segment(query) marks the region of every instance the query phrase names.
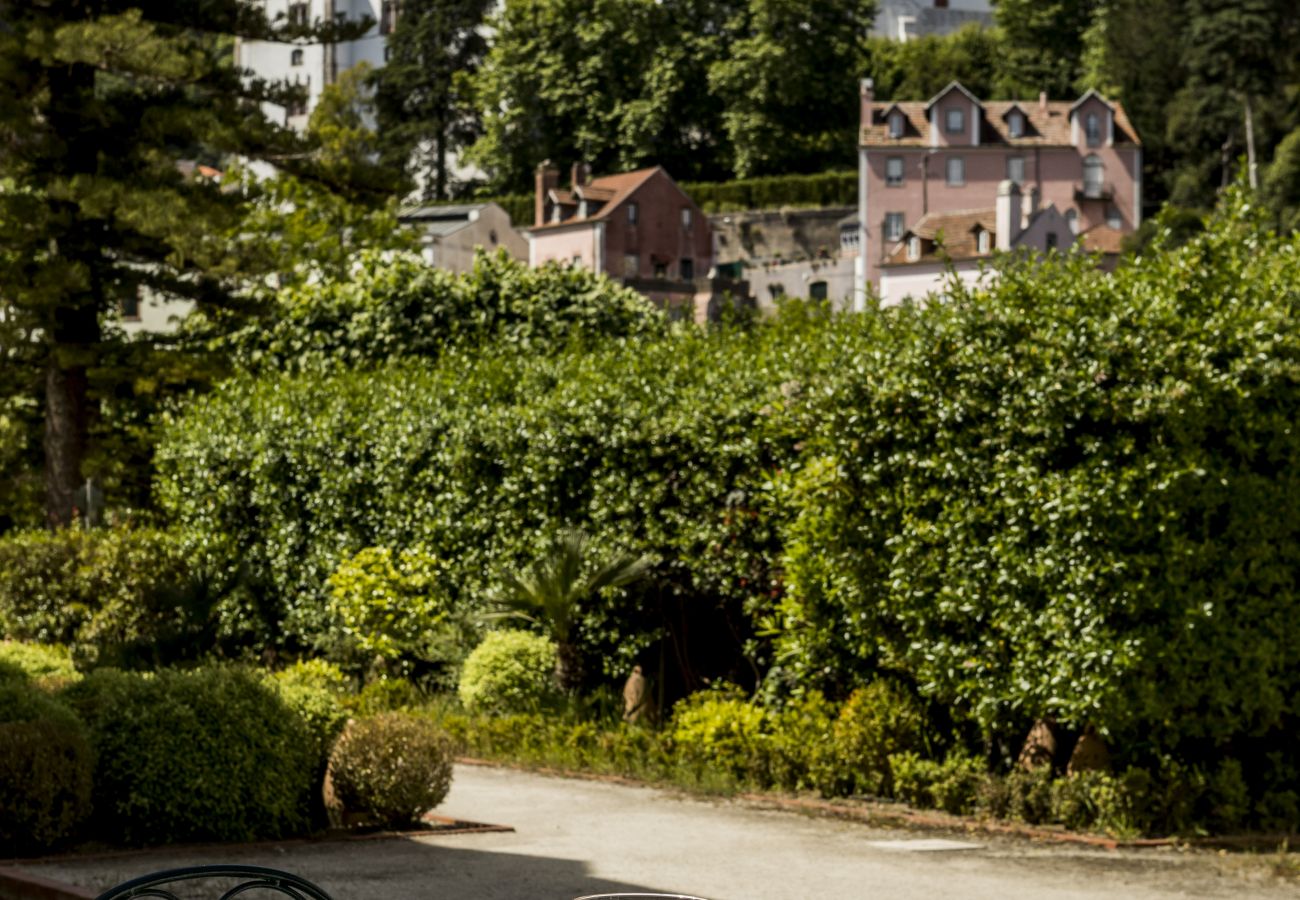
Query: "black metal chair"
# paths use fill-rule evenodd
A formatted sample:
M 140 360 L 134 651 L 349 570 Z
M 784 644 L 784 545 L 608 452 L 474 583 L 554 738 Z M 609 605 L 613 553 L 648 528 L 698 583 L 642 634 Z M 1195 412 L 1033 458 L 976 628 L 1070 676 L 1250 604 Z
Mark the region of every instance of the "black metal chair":
M 206 865 L 160 871 L 129 880 L 100 894 L 96 900 L 130 900 L 134 898 L 156 898 L 160 900 L 180 900 L 177 894 L 165 887 L 176 883 L 206 879 L 235 879 L 237 883 L 220 894 L 219 900 L 230 900 L 247 891 L 264 890 L 281 894 L 292 900 L 333 900 L 326 892 L 314 884 L 296 875 L 271 868 L 247 865 Z

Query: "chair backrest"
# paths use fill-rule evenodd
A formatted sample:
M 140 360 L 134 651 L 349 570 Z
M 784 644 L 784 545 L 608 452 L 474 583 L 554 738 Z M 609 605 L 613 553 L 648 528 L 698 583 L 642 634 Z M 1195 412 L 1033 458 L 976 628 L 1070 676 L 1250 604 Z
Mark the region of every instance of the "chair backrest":
M 575 900 L 702 900 L 702 898 L 686 895 L 651 893 L 618 893 L 612 894 L 588 895 Z
M 206 865 L 160 871 L 129 880 L 99 895 L 98 900 L 129 900 L 133 898 L 156 898 L 160 900 L 181 900 L 168 886 L 183 882 L 211 879 L 235 880 L 235 885 L 222 888 L 220 894 L 214 894 L 213 900 L 230 900 L 247 891 L 269 891 L 281 894 L 293 900 L 333 900 L 328 894 L 316 885 L 296 875 L 271 868 L 243 865 Z

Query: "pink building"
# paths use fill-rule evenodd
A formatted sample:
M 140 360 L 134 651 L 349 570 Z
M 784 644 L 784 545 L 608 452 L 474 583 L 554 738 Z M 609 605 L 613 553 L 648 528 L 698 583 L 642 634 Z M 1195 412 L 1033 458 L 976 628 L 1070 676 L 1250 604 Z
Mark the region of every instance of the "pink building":
M 534 267 L 553 262 L 582 266 L 620 280 L 672 311 L 693 306 L 697 316 L 709 313 L 716 292 L 711 273 L 714 264 L 712 228 L 706 216 L 661 167 L 593 178 L 585 165 L 573 165 L 569 188 L 559 187 L 559 170 L 544 161 L 536 172 L 535 226 L 528 231 L 530 265 Z
M 909 258 L 903 239 L 913 240 L 940 217 L 959 213 L 992 219 L 1002 181 L 1013 182 L 1028 202 L 1022 209 L 1016 246 L 1034 246 L 1038 238 L 1019 235 L 1029 229 L 1030 219 L 1052 209 L 1064 222 L 1070 238 L 1058 234 L 1052 246 L 1114 246 L 1120 237 L 1135 230 L 1141 222 L 1141 143 L 1122 106 L 1090 91 L 1076 101 L 1049 101 L 1044 94 L 1035 101 L 981 101 L 955 81 L 927 102 L 876 102 L 871 79 L 861 82 L 861 129 L 859 153 L 859 283 L 879 290 L 886 268 L 922 261 Z M 1045 224 L 1038 227 L 1045 241 L 1052 228 Z

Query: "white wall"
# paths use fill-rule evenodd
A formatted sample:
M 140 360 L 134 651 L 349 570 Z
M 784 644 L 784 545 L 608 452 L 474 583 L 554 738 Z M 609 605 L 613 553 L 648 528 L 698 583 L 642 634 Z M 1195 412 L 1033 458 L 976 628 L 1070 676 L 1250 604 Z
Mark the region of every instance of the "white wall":
M 949 277 L 945 263 L 922 263 L 882 268 L 880 280 L 880 301 L 882 306 L 898 305 L 908 299 L 921 300 L 932 294 L 943 297 Z M 964 284 L 975 285 L 995 276 L 991 270 L 986 269 L 982 271 L 973 260 L 954 263 L 957 278 Z

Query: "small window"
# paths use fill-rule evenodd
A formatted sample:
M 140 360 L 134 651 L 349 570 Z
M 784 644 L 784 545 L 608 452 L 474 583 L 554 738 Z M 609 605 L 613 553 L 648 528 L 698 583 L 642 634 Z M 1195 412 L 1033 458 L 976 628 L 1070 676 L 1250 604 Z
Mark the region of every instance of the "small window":
M 383 0 L 381 7 L 381 12 L 379 26 L 379 34 L 384 35 L 391 34 L 395 28 L 400 11 L 400 3 L 396 0 Z
M 964 132 L 965 128 L 965 117 L 963 108 L 951 108 L 946 111 L 945 118 L 945 128 L 948 133 L 953 134 L 958 134 Z
M 981 229 L 977 234 L 977 252 L 981 254 L 987 254 L 990 249 L 990 232 Z
M 558 223 L 562 221 L 562 210 L 561 205 L 557 203 L 552 207 L 551 218 L 551 223 Z
M 575 254 L 572 256 L 571 263 L 572 267 L 579 268 L 583 266 L 583 260 L 580 254 Z
M 694 273 L 693 260 L 688 258 L 684 258 L 680 260 L 679 267 L 680 279 L 686 281 L 693 280 L 695 276 Z
M 904 118 L 901 112 L 895 111 L 889 115 L 889 136 L 896 139 L 904 136 Z
M 629 224 L 633 225 L 637 224 L 639 211 L 637 203 L 634 202 L 627 205 L 627 220 Z
M 689 228 L 692 226 L 693 218 L 692 210 L 688 207 L 681 208 L 681 223 L 683 228 Z
M 920 259 L 921 253 L 921 243 L 919 237 L 914 236 L 908 241 L 907 250 L 907 254 L 909 261 L 916 261 Z
M 1008 157 L 1006 169 L 1006 178 L 1018 184 L 1023 184 L 1025 179 L 1025 162 L 1024 157 Z
M 1078 219 L 1078 213 L 1076 209 L 1072 208 L 1065 212 L 1065 218 L 1068 226 L 1072 234 L 1077 234 L 1079 230 Z
M 1112 205 L 1107 208 L 1106 215 L 1106 222 L 1107 226 L 1113 229 L 1121 229 L 1123 225 L 1123 220 L 1118 208 Z
M 655 262 L 653 270 L 654 272 L 654 278 L 659 279 L 667 279 L 667 264 L 665 263 Z
M 123 319 L 129 321 L 140 321 L 140 305 L 138 295 L 132 294 L 122 298 L 120 302 L 120 312 Z
M 1049 251 L 1058 248 L 1058 236 L 1054 231 L 1046 233 L 1046 247 Z
M 887 212 L 885 218 L 885 238 L 889 241 L 897 241 L 901 239 L 903 234 L 903 212 Z
M 497 230 L 493 229 L 489 231 L 489 241 L 492 246 L 496 246 L 499 241 Z
M 295 66 L 295 67 L 303 65 L 304 57 L 304 51 L 301 49 L 294 49 L 291 53 L 291 66 Z
M 1097 146 L 1101 143 L 1100 124 L 1100 120 L 1097 114 L 1093 113 L 1089 113 L 1085 118 L 1085 129 L 1087 142 L 1088 146 Z
M 826 300 L 828 297 L 828 285 L 826 281 L 816 281 L 809 284 L 809 298 L 815 300 Z
M 948 8 L 949 5 L 948 0 L 934 0 L 934 8 Z
M 385 45 L 383 52 L 383 58 L 386 63 L 391 60 L 392 52 L 392 47 L 389 45 Z
M 949 186 L 962 186 L 965 182 L 965 177 L 964 158 L 960 157 L 951 157 L 947 160 L 946 167 L 946 181 Z
M 1014 138 L 1012 139 L 1024 137 L 1024 118 L 1022 113 L 1018 111 L 1012 111 L 1008 117 L 1008 129 L 1009 137 Z
M 635 278 L 639 276 L 640 268 L 638 255 L 634 253 L 628 253 L 624 255 L 624 277 Z
M 1104 178 L 1104 165 L 1098 156 L 1091 154 L 1084 159 L 1083 170 L 1084 191 L 1085 197 L 1094 198 L 1102 197 Z
M 889 157 L 886 161 L 886 182 L 887 186 L 902 186 L 904 178 L 904 162 L 902 157 Z
M 288 23 L 292 26 L 306 26 L 308 23 L 308 4 L 304 2 L 294 2 L 289 4 L 288 11 Z

